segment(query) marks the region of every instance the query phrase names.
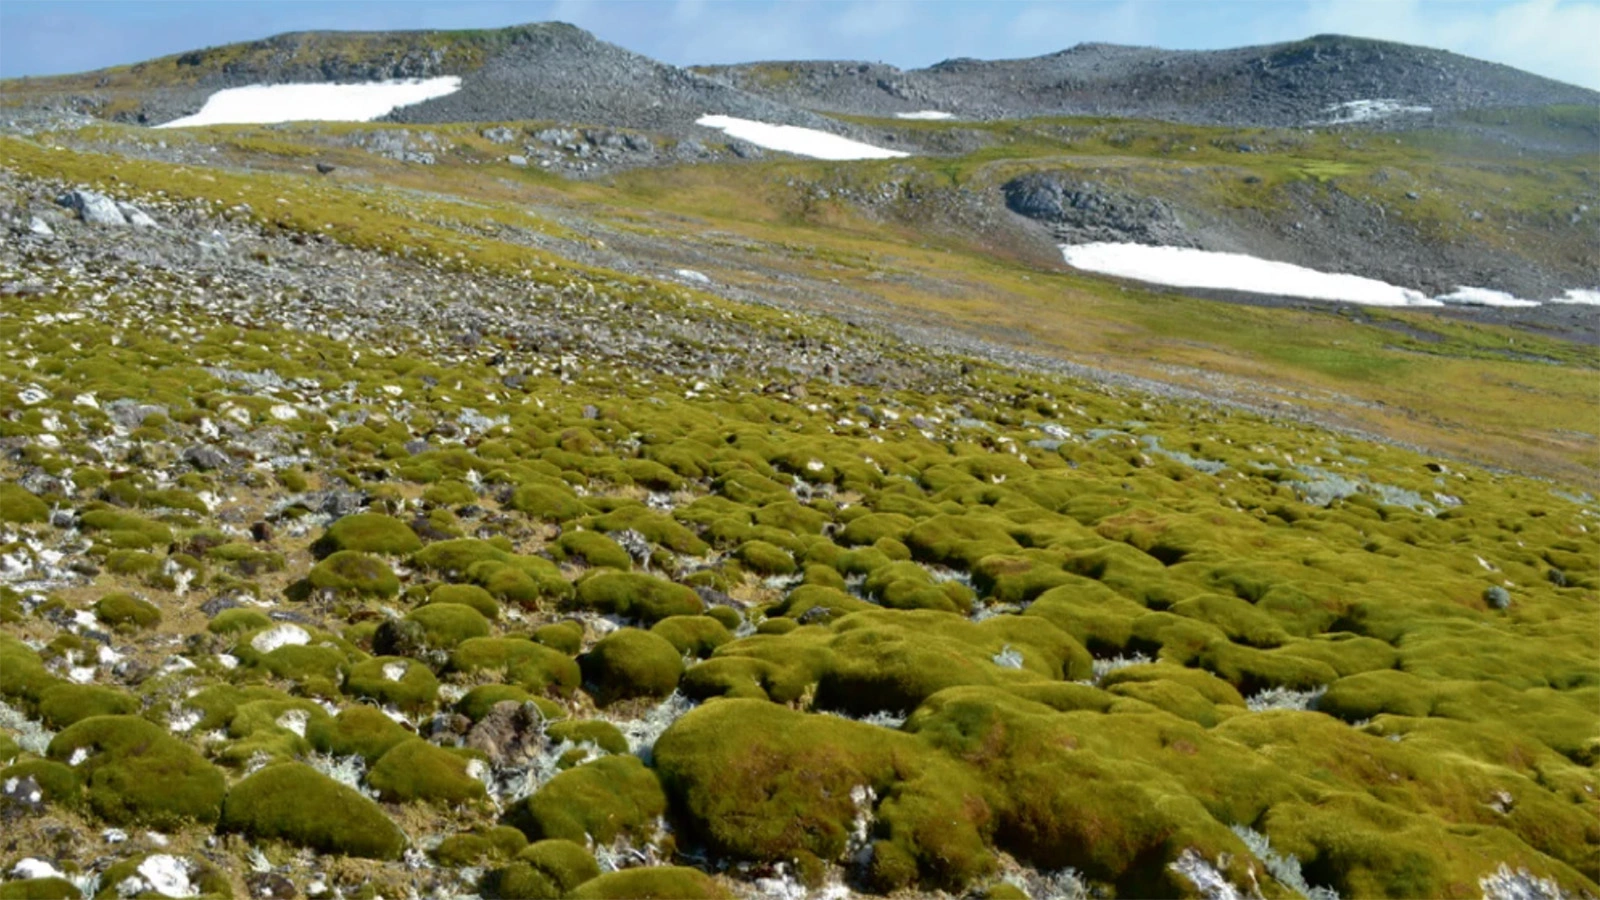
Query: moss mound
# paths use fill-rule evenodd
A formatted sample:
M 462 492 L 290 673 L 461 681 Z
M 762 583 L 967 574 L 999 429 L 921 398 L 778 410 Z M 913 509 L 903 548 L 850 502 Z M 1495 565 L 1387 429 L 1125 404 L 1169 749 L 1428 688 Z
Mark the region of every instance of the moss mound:
M 503 637 L 470 638 L 460 643 L 451 654 L 451 669 L 468 673 L 501 671 L 506 682 L 515 684 L 530 692 L 565 694 L 578 687 L 581 679 L 578 663 L 562 652 L 527 639 Z
M 111 824 L 136 824 L 159 828 L 176 828 L 188 822 L 216 822 L 225 791 L 224 776 L 191 748 L 152 723 L 129 716 L 114 715 L 84 718 L 57 734 L 47 749 L 50 759 L 69 762 L 80 750 L 87 754 L 77 768 L 92 810 Z
M 667 810 L 667 800 L 656 774 L 634 757 L 617 755 L 604 757 L 558 774 L 533 795 L 520 802 L 507 813 L 507 822 L 520 829 L 533 841 L 560 839 L 584 845 L 591 840 L 600 844 L 609 844 L 622 835 L 640 841 L 649 837 L 655 826 L 655 820 Z
M 629 749 L 628 741 L 616 726 L 603 720 L 582 720 L 570 719 L 553 723 L 547 727 L 546 733 L 552 741 L 570 741 L 574 743 L 591 742 L 608 754 L 626 754 Z
M 337 756 L 360 755 L 371 765 L 397 744 L 413 738 L 413 734 L 375 707 L 363 705 L 351 705 L 342 710 L 335 716 L 312 721 L 307 725 L 306 738 L 317 751 Z
M 379 557 L 363 552 L 343 550 L 333 553 L 313 567 L 306 578 L 312 588 L 331 591 L 342 595 L 392 597 L 398 593 L 400 585 L 398 578 L 390 567 Z
M 607 636 L 579 660 L 584 679 L 598 702 L 603 705 L 633 697 L 663 697 L 675 690 L 684 668 L 680 651 L 670 642 L 655 633 L 624 627 Z
M 396 556 L 412 554 L 423 548 L 422 542 L 406 523 L 385 515 L 373 513 L 359 513 L 340 518 L 331 524 L 324 535 L 312 547 L 317 556 L 327 556 L 339 551 L 349 551 Z
M 124 716 L 137 713 L 142 705 L 137 698 L 121 690 L 95 685 L 63 683 L 47 689 L 40 694 L 38 705 L 39 716 L 54 728 L 64 728 L 81 720 L 96 716 Z
M 405 836 L 374 802 L 304 764 L 288 762 L 272 765 L 242 780 L 229 791 L 222 812 L 220 826 L 223 830 L 240 832 L 255 840 L 277 840 L 326 853 L 378 859 L 397 859 L 406 845 Z
M 95 615 L 98 620 L 115 629 L 128 631 L 149 628 L 159 624 L 161 617 L 159 607 L 126 593 L 113 593 L 102 597 L 94 605 Z
M 438 680 L 425 665 L 405 657 L 385 656 L 370 658 L 351 667 L 344 685 L 346 692 L 359 696 L 368 697 L 385 704 L 392 704 L 405 711 L 420 712 L 432 708 L 439 686 Z
M 650 624 L 672 616 L 701 614 L 704 605 L 698 594 L 690 588 L 641 573 L 599 572 L 578 582 L 576 602 L 581 608 L 638 620 Z
M 464 604 L 436 602 L 412 611 L 406 618 L 422 626 L 425 638 L 430 646 L 449 649 L 470 638 L 487 637 L 491 631 L 490 623 L 479 610 Z
M 690 898 L 705 898 L 709 900 L 726 900 L 732 896 L 709 876 L 695 869 L 675 866 L 659 866 L 623 870 L 602 875 L 580 885 L 567 895 L 578 900 L 644 900 L 648 898 L 677 898 L 683 900 Z
M 486 795 L 485 785 L 469 772 L 469 759 L 421 739 L 401 741 L 383 755 L 368 773 L 368 782 L 383 800 L 397 802 L 421 801 L 445 803 L 458 803 L 483 799 Z

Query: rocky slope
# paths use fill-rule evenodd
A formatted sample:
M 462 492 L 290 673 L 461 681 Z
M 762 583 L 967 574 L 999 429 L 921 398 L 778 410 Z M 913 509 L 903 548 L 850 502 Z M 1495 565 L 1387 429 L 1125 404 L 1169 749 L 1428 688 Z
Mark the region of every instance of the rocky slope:
M 1600 94 L 1495 64 L 1427 48 L 1327 34 L 1290 43 L 1216 51 L 1178 51 L 1088 43 L 1045 56 L 1014 60 L 952 59 L 924 69 L 904 71 L 884 64 L 824 62 L 766 62 L 700 68 L 745 90 L 790 104 L 832 113 L 874 116 L 933 110 L 979 119 L 1074 115 L 1148 118 L 1207 124 L 1289 126 L 1321 124 L 1362 115 L 1361 108 L 1341 105 L 1367 100 L 1392 100 L 1397 115 L 1407 119 L 1474 109 L 1600 103 Z
M 298 82 L 348 82 L 455 75 L 462 78 L 462 89 L 448 96 L 401 109 L 390 119 L 410 123 L 536 120 L 659 130 L 676 134 L 695 133 L 694 120 L 709 113 L 849 133 L 857 130 L 800 108 L 750 94 L 719 81 L 630 52 L 564 23 L 542 23 L 484 32 L 315 32 L 286 34 L 251 43 L 199 50 L 104 72 L 7 82 L 5 105 L 32 109 L 44 106 L 152 125 L 197 112 L 211 92 L 244 85 Z

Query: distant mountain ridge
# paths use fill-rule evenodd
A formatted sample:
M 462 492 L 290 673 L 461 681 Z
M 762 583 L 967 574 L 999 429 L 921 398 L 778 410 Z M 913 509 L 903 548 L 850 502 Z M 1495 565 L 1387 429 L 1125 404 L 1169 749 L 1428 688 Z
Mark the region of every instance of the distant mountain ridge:
M 947 60 L 924 69 L 905 70 L 879 63 L 813 62 L 766 62 L 696 68 L 751 93 L 828 113 L 879 116 L 933 109 L 982 120 L 1064 114 L 1166 119 L 1201 124 L 1278 126 L 1314 124 L 1328 119 L 1336 105 L 1361 100 L 1392 99 L 1405 106 L 1425 106 L 1442 113 L 1473 109 L 1573 104 L 1600 106 L 1600 93 L 1527 73 L 1507 66 L 1422 47 L 1334 35 L 1323 35 L 1296 42 L 1216 51 L 1178 51 L 1091 42 L 1035 58 L 991 61 L 962 58 Z
M 157 124 L 195 112 L 213 91 L 255 83 L 352 81 L 458 75 L 464 80 L 458 93 L 400 110 L 391 119 L 417 123 L 550 119 L 608 126 L 679 130 L 701 114 L 716 113 L 853 134 L 854 128 L 824 115 L 887 116 L 930 109 L 978 119 L 1073 115 L 1151 118 L 1190 123 L 1250 126 L 1295 126 L 1327 122 L 1341 103 L 1381 99 L 1436 112 L 1569 104 L 1600 106 L 1600 93 L 1444 51 L 1330 34 L 1282 44 L 1213 51 L 1177 51 L 1087 42 L 1043 57 L 1004 60 L 950 59 L 924 69 L 902 70 L 882 63 L 805 61 L 677 68 L 611 44 L 569 24 L 551 22 L 493 30 L 385 32 L 301 32 L 198 50 L 85 74 L 10 80 L 0 93 L 3 106 L 64 108 L 121 121 Z

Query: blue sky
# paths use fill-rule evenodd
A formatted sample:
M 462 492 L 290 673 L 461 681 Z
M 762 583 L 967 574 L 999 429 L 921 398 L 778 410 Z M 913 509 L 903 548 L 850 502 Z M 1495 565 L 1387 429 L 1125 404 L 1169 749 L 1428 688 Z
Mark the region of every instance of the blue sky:
M 1218 48 L 1296 39 L 1319 33 L 1346 33 L 1437 47 L 1514 66 L 1600 90 L 1600 0 L 1076 0 L 944 0 L 935 3 L 904 0 L 547 0 L 543 2 L 312 2 L 308 0 L 209 2 L 48 2 L 0 1 L 0 77 L 80 71 L 293 30 L 352 29 L 475 28 L 548 20 L 568 21 L 627 48 L 676 64 L 803 58 L 865 59 L 914 68 L 955 56 L 1001 58 L 1040 55 L 1089 40 L 1189 49 Z

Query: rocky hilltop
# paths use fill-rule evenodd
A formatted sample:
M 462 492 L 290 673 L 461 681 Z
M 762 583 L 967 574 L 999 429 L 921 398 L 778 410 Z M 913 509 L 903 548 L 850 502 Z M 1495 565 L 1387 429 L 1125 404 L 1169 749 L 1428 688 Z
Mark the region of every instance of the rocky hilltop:
M 1223 125 L 1304 126 L 1388 113 L 1413 116 L 1469 110 L 1566 104 L 1597 105 L 1600 94 L 1500 65 L 1428 48 L 1325 34 L 1298 42 L 1216 51 L 1177 51 L 1093 43 L 1034 58 L 1011 60 L 950 59 L 924 69 L 906 70 L 875 63 L 767 62 L 699 68 L 742 89 L 789 104 L 832 113 L 881 116 L 932 110 L 980 120 L 1040 116 L 1111 116 Z M 1386 107 L 1350 106 L 1354 101 L 1390 101 Z

